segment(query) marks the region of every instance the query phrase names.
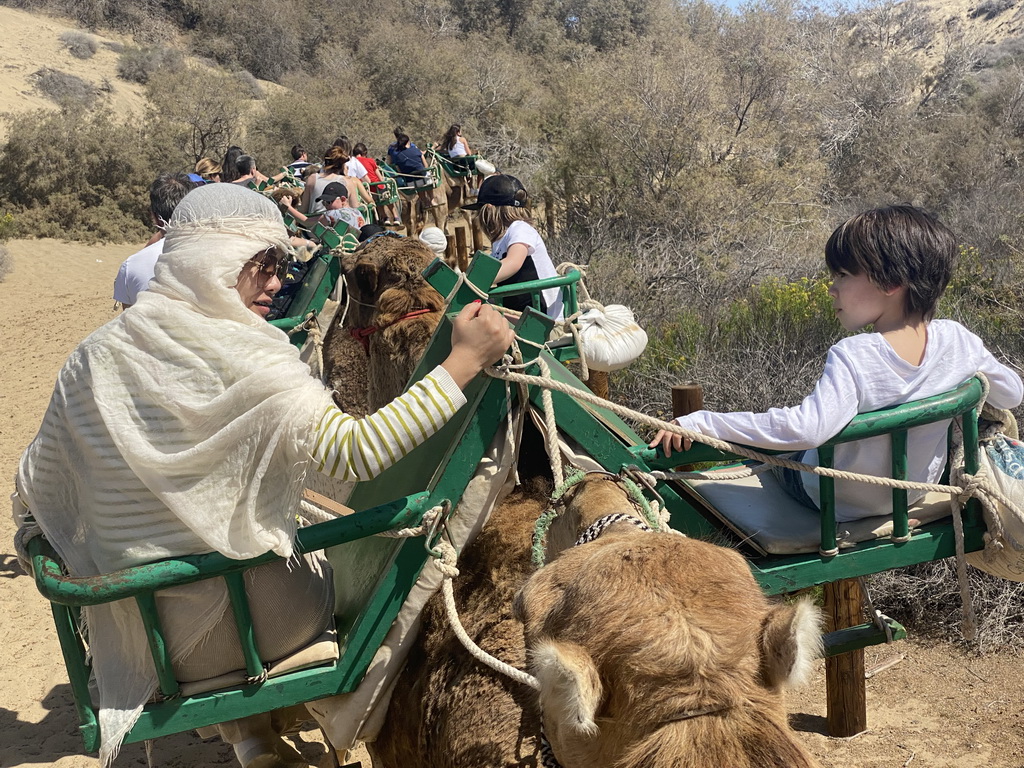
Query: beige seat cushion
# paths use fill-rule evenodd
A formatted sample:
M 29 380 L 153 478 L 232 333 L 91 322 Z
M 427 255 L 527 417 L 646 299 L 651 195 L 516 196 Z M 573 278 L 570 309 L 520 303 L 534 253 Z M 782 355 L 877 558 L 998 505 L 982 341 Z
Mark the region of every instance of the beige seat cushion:
M 817 552 L 820 545 L 820 513 L 800 504 L 784 491 L 770 471 L 739 480 L 686 480 L 686 484 L 739 534 L 750 539 L 761 550 L 769 554 L 789 554 Z M 890 514 L 837 524 L 837 540 L 839 548 L 848 548 L 857 543 L 891 536 L 893 526 Z M 922 525 L 950 515 L 949 495 L 931 492 L 909 508 L 911 530 Z
M 275 677 L 291 672 L 337 661 L 340 655 L 336 631 L 330 628 L 310 644 L 290 655 L 271 664 L 268 668 L 268 677 Z M 241 685 L 246 682 L 247 676 L 243 669 L 212 678 L 180 685 L 182 695 L 189 696 Z

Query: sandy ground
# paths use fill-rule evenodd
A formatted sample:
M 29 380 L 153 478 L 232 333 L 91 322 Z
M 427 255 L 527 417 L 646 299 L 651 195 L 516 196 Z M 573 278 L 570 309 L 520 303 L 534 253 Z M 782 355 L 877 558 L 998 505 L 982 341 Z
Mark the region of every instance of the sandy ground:
M 892 647 L 868 651 L 868 667 L 902 653 L 904 660 L 868 681 L 869 731 L 847 740 L 824 737 L 824 686 L 820 672 L 813 684 L 789 697 L 793 723 L 803 741 L 827 767 L 1024 768 L 1024 687 L 1020 658 L 1000 655 L 978 658 L 943 645 L 906 641 Z M 0 493 L 9 494 L 19 454 L 35 434 L 46 406 L 54 378 L 65 357 L 82 338 L 115 315 L 109 291 L 120 262 L 136 249 L 132 246 L 85 246 L 42 240 L 9 243 L 16 270 L 0 284 L 9 354 L 0 371 Z M 82 755 L 75 712 L 48 608 L 11 554 L 12 524 L 4 512 L 0 523 L 0 768 L 54 765 L 75 768 L 98 765 L 94 758 Z M 153 766 L 233 765 L 231 751 L 216 741 L 205 743 L 190 733 L 160 739 L 153 746 Z M 324 756 L 316 731 L 303 732 L 300 747 L 313 764 Z M 115 765 L 146 765 L 143 746 L 128 745 Z
M 4 40 L 0 48 L 0 106 L 3 112 L 18 113 L 38 109 L 57 109 L 54 102 L 35 89 L 34 76 L 43 66 L 82 78 L 96 88 L 100 102 L 109 106 L 115 114 L 140 116 L 147 105 L 143 86 L 117 78 L 116 71 L 119 54 L 102 43 L 132 44 L 126 37 L 91 33 L 98 43 L 98 51 L 88 59 L 75 59 L 60 40 L 62 33 L 78 29 L 67 20 L 0 6 L 0 27 L 4 32 Z M 7 137 L 4 122 L 0 119 L 0 142 Z

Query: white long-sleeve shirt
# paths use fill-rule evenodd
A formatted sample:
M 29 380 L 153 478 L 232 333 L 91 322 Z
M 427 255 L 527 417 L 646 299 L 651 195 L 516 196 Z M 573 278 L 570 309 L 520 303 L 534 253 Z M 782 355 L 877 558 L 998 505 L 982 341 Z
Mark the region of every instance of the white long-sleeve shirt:
M 770 409 L 765 413 L 700 411 L 677 419 L 680 426 L 735 443 L 778 450 L 814 449 L 840 432 L 855 415 L 929 397 L 954 389 L 977 372 L 985 373 L 991 386 L 988 402 L 998 408 L 1016 408 L 1024 396 L 1024 386 L 1019 375 L 993 357 L 978 337 L 953 320 L 935 320 L 928 323 L 926 349 L 920 366 L 901 359 L 880 333 L 861 333 L 842 340 L 829 350 L 824 371 L 812 392 L 796 407 Z M 912 428 L 908 434 L 908 479 L 936 483 L 945 468 L 948 420 Z M 835 481 L 836 520 L 845 521 L 888 513 L 891 509 L 891 489 L 852 481 Z M 835 446 L 834 468 L 877 476 L 891 475 L 891 444 L 888 435 Z M 820 506 L 819 475 L 801 474 L 807 494 Z M 804 462 L 817 464 L 817 450 L 807 452 Z M 910 503 L 924 495 L 919 492 L 908 492 Z

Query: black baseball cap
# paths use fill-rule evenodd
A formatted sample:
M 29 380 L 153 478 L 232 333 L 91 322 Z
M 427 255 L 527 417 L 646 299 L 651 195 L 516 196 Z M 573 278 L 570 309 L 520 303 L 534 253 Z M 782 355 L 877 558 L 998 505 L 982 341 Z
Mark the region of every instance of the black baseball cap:
M 316 202 L 329 202 L 342 197 L 348 198 L 348 190 L 345 184 L 338 182 L 330 182 L 324 189 L 321 195 L 316 198 Z
M 508 206 L 520 208 L 527 206 L 528 195 L 522 184 L 516 177 L 505 174 L 498 174 L 486 178 L 481 185 L 478 193 L 476 202 L 461 207 L 466 210 L 477 210 L 487 204 L 498 206 Z

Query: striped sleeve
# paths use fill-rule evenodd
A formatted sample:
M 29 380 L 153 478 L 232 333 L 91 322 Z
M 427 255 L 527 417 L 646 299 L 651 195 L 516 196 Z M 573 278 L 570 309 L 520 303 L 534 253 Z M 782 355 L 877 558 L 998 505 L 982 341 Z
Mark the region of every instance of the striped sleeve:
M 376 412 L 362 419 L 356 419 L 332 405 L 324 413 L 317 426 L 312 458 L 317 470 L 343 480 L 366 480 L 376 476 L 396 462 L 437 431 L 466 403 L 466 398 L 445 369 L 438 366 L 406 392 Z

